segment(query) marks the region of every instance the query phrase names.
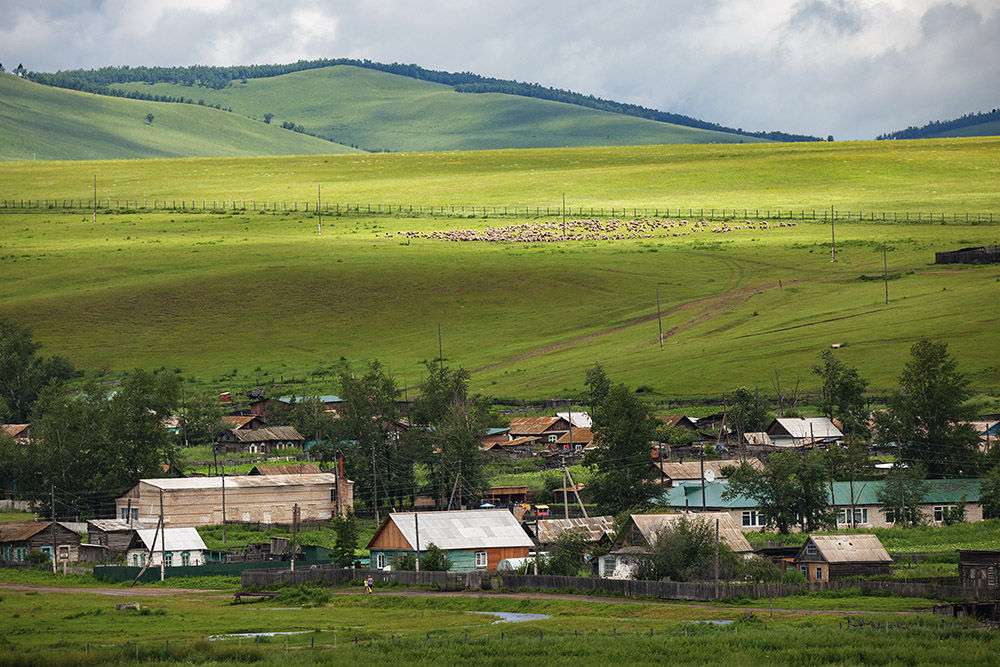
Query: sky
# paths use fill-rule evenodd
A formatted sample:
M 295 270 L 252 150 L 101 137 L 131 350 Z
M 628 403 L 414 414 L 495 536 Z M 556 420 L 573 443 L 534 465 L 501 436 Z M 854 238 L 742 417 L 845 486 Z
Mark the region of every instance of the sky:
M 356 0 L 0 0 L 0 61 L 9 72 L 19 63 L 36 72 L 114 65 L 219 65 L 285 63 L 303 59 L 342 57 L 417 64 L 427 68 L 525 81 L 686 115 L 747 130 L 775 130 L 841 139 L 872 139 L 878 134 L 1000 107 L 1000 0 L 577 0 Z

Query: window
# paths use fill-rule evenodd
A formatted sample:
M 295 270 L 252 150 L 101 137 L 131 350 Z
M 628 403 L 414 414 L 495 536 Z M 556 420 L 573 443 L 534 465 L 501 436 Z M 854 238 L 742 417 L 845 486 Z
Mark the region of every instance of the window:
M 854 516 L 854 520 L 853 522 L 855 525 L 868 523 L 868 508 L 854 508 L 853 512 Z M 849 523 L 848 517 L 850 509 L 846 508 L 839 511 L 837 520 L 838 524 L 845 525 Z
M 181 564 L 186 567 L 190 565 L 190 552 L 184 551 L 181 555 Z
M 611 576 L 615 570 L 617 566 L 617 559 L 614 557 L 605 557 L 603 561 L 604 572 L 604 576 Z
M 758 527 L 763 526 L 762 516 L 755 510 L 742 511 L 742 526 L 747 527 Z
M 947 511 L 953 509 L 953 506 L 935 506 L 933 509 L 934 522 L 938 523 L 943 522 L 945 513 Z
M 486 551 L 476 551 L 475 554 L 475 566 L 478 568 L 488 568 L 488 556 Z
M 133 554 L 132 558 L 133 562 L 133 567 L 139 567 L 139 556 L 136 552 L 136 554 Z
M 120 517 L 123 520 L 129 520 L 129 509 L 130 508 L 126 507 L 121 508 Z M 136 507 L 131 509 L 132 520 L 138 520 L 138 508 Z
M 838 511 L 837 520 L 838 525 L 844 525 L 848 523 L 847 518 L 847 509 L 842 509 Z
M 165 566 L 169 567 L 173 566 L 173 556 L 172 552 L 166 552 L 164 555 L 164 560 Z
M 813 543 L 809 543 L 806 547 L 806 554 L 809 555 L 816 555 L 817 551 L 816 547 Z
M 815 581 L 819 581 L 823 580 L 823 568 L 821 567 L 816 567 L 815 570 Z
M 376 569 L 383 569 L 386 565 L 386 554 L 383 552 L 377 552 L 376 557 Z
M 552 434 L 548 436 L 548 442 L 552 443 L 557 441 L 559 436 L 555 434 Z

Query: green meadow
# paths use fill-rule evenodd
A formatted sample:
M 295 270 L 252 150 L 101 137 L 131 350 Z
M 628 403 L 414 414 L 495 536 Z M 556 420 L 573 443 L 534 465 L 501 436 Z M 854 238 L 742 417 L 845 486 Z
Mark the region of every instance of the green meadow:
M 840 343 L 839 357 L 859 367 L 877 391 L 893 386 L 910 345 L 921 335 L 946 341 L 978 391 L 998 387 L 1000 266 L 933 265 L 935 251 L 1000 242 L 998 226 L 957 215 L 927 223 L 926 211 L 1000 212 L 998 139 L 956 139 L 903 142 L 483 151 L 457 153 L 0 164 L 0 199 L 87 199 L 96 170 L 101 200 L 121 201 L 122 210 L 70 211 L 53 208 L 0 210 L 0 313 L 31 326 L 49 354 L 60 353 L 93 373 L 113 375 L 137 367 L 166 369 L 197 385 L 235 390 L 272 383 L 303 390 L 330 389 L 331 374 L 379 358 L 406 387 L 419 383 L 425 362 L 437 358 L 439 325 L 446 362 L 473 370 L 473 389 L 512 398 L 576 394 L 587 366 L 599 360 L 616 379 L 650 392 L 682 396 L 716 395 L 743 383 L 769 392 L 777 374 L 784 389 L 815 384 L 809 370 L 822 350 Z M 397 234 L 561 220 L 552 206 L 563 188 L 572 206 L 620 207 L 688 207 L 724 208 L 823 210 L 831 200 L 839 211 L 893 210 L 910 223 L 837 222 L 837 262 L 831 262 L 830 223 L 803 220 L 784 226 L 647 238 L 546 243 L 451 243 L 425 238 L 404 239 Z M 320 237 L 315 213 L 302 211 L 320 183 L 327 201 L 447 205 L 540 206 L 540 218 L 407 215 L 325 214 Z M 155 200 L 298 202 L 299 212 L 148 210 Z M 883 243 L 887 251 L 889 304 L 882 281 Z M 660 350 L 657 291 L 664 337 Z
M 221 90 L 166 83 L 131 83 L 114 85 L 118 89 L 160 95 L 201 99 L 261 121 L 267 113 L 275 114 L 270 123 L 292 122 L 321 137 L 373 151 L 467 150 L 501 148 L 693 143 L 755 143 L 762 140 L 724 132 L 704 130 L 601 111 L 570 104 L 499 93 L 471 94 L 457 92 L 450 86 L 345 64 L 238 82 Z
M 164 158 L 198 156 L 304 154 L 356 152 L 349 147 L 264 124 L 237 114 L 188 104 L 171 104 L 102 96 L 45 86 L 7 74 L 0 74 L 0 161 L 60 160 L 126 158 Z M 153 114 L 152 122 L 147 121 L 147 114 Z

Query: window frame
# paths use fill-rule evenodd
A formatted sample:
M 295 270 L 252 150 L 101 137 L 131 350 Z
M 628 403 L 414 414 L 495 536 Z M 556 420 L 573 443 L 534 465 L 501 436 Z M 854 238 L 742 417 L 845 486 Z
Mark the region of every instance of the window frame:
M 386 552 L 380 551 L 376 553 L 376 557 L 375 568 L 381 570 L 386 566 L 387 557 L 386 559 Z
M 488 551 L 475 551 L 475 567 L 478 569 L 488 569 Z

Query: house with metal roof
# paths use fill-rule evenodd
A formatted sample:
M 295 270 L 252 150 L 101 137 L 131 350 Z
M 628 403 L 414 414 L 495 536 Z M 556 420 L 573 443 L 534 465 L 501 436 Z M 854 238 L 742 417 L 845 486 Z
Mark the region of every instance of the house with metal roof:
M 559 438 L 570 430 L 571 426 L 569 421 L 560 417 L 524 417 L 522 418 L 510 418 L 510 424 L 509 435 L 511 439 L 523 436 L 536 436 L 541 438 L 543 442 L 554 444 Z
M 738 467 L 744 462 L 737 459 L 696 460 L 664 461 L 653 462 L 652 467 L 660 483 L 670 486 L 678 486 L 684 483 L 697 483 L 703 478 L 707 481 L 721 481 L 726 479 L 724 470 L 729 467 Z M 763 465 L 757 458 L 751 458 L 745 462 L 758 469 L 762 469 Z
M 868 576 L 888 574 L 892 559 L 875 534 L 861 534 L 831 535 L 810 535 L 790 565 L 807 577 L 810 582 L 823 582 L 850 576 Z
M 277 449 L 291 447 L 303 447 L 306 439 L 292 426 L 272 426 L 253 429 L 229 429 L 220 436 L 219 447 L 224 452 L 240 452 L 268 454 Z
M 753 550 L 746 538 L 728 512 L 672 512 L 655 514 L 632 514 L 625 525 L 617 535 L 611 550 L 598 561 L 598 576 L 612 578 L 630 578 L 637 563 L 650 554 L 661 534 L 667 529 L 676 526 L 681 519 L 685 517 L 689 520 L 708 522 L 714 529 L 715 521 L 719 522 L 719 539 L 736 553 L 744 557 L 752 556 Z
M 159 566 L 163 558 L 167 567 L 201 565 L 211 562 L 220 562 L 222 558 L 221 552 L 209 551 L 195 528 L 191 527 L 167 527 L 162 530 L 155 528 L 140 529 L 135 531 L 126 554 L 126 563 L 139 568 L 146 565 Z
M 715 482 L 684 484 L 667 489 L 662 495 L 652 499 L 653 504 L 675 510 L 694 509 L 727 512 L 743 530 L 766 529 L 767 523 L 755 500 L 742 495 L 725 498 L 726 484 Z M 833 482 L 826 485 L 829 503 L 836 511 L 836 519 L 838 528 L 861 528 L 888 527 L 896 523 L 892 512 L 887 516 L 878 499 L 880 489 L 886 483 L 885 479 L 850 482 Z M 942 479 L 938 480 L 926 480 L 927 490 L 919 505 L 923 521 L 931 525 L 941 525 L 948 511 L 965 500 L 965 521 L 970 522 L 983 521 L 980 486 L 982 479 Z
M 452 563 L 451 572 L 494 571 L 501 560 L 527 557 L 533 544 L 511 512 L 505 509 L 484 509 L 480 510 L 421 512 L 395 512 L 386 517 L 368 544 L 371 566 L 380 569 L 391 568 L 398 555 L 421 555 L 431 543 L 443 550 Z
M 835 442 L 843 439 L 843 434 L 831 420 L 825 417 L 811 417 L 807 418 L 780 418 L 774 419 L 765 431 L 775 447 L 792 447 L 805 446 L 823 443 Z
M 161 502 L 165 523 L 169 526 L 221 525 L 224 507 L 226 521 L 258 524 L 291 524 L 294 505 L 299 505 L 301 522 L 328 521 L 333 515 L 337 504 L 342 514 L 353 509 L 353 482 L 332 473 L 306 474 L 255 475 L 178 478 L 161 478 L 143 479 L 124 495 L 116 500 L 116 515 L 126 519 L 130 509 L 135 520 L 155 525 L 160 515 Z
M 614 522 L 614 516 L 599 516 L 586 518 L 582 517 L 563 519 L 549 519 L 523 524 L 526 531 L 535 538 L 542 547 L 556 543 L 562 535 L 569 534 L 582 538 L 585 542 L 592 543 L 610 542 L 615 535 Z

